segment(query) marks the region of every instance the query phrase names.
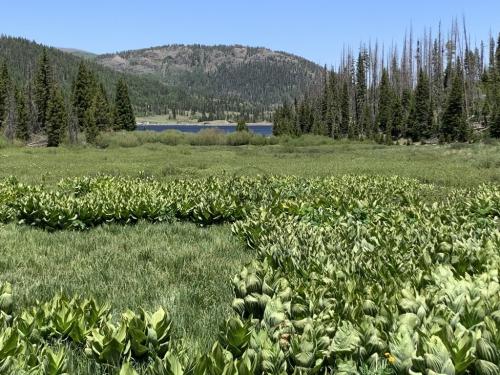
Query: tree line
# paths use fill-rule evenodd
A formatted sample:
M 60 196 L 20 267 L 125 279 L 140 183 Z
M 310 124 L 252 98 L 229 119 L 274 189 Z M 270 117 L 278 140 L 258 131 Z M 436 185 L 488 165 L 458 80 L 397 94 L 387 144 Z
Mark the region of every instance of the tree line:
M 368 139 L 391 143 L 402 138 L 412 141 L 464 142 L 473 140 L 480 133 L 500 138 L 500 33 L 497 42 L 491 35 L 488 43 L 481 42 L 479 46 L 472 46 L 465 25 L 462 32 L 455 20 L 445 39 L 440 28 L 435 38 L 431 32 L 425 32 L 422 38 L 415 40 L 412 32 L 405 36 L 401 52 L 393 45 L 387 54 L 378 44 L 362 45 L 356 59 L 351 49 L 344 51 L 339 68 L 324 69 L 323 85 L 307 92 L 302 98 L 294 100 L 293 104 L 285 103 L 273 113 L 274 135 L 289 135 L 296 136 L 309 133 L 328 136 L 335 138 Z
M 99 132 L 111 130 L 134 130 L 136 126 L 135 116 L 129 95 L 127 83 L 123 79 L 119 79 L 115 88 L 114 102 L 110 98 L 104 85 L 83 60 L 79 63 L 78 71 L 71 84 L 71 95 L 66 95 L 57 79 L 46 49 L 42 49 L 33 77 L 26 80 L 24 84 L 17 82 L 11 77 L 6 61 L 0 62 L 0 129 L 9 140 L 17 139 L 26 143 L 35 135 L 46 136 L 48 147 L 56 147 L 64 140 L 74 143 L 78 141 L 79 134 L 83 134 L 87 143 L 95 143 Z

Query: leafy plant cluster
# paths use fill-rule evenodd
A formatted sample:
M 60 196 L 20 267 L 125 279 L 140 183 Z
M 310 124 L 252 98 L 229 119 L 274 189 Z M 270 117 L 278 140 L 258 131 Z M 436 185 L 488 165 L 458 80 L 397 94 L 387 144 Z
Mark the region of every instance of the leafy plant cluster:
M 145 178 L 94 177 L 63 180 L 55 190 L 22 185 L 11 179 L 0 184 L 0 205 L 3 218 L 49 229 L 85 229 L 108 222 L 132 223 L 138 220 L 188 220 L 204 225 L 233 222 L 233 232 L 257 252 L 256 259 L 233 278 L 235 316 L 225 323 L 216 342 L 208 353 L 189 353 L 181 341 L 171 339 L 169 314 L 162 309 L 155 313 L 126 311 L 118 320 L 109 313 L 109 307 L 90 300 L 57 298 L 20 312 L 13 310 L 11 289 L 5 285 L 0 298 L 2 313 L 0 340 L 0 365 L 58 375 L 71 370 L 68 356 L 69 348 L 78 348 L 102 367 L 102 372 L 130 374 L 331 374 L 494 375 L 500 373 L 500 187 L 484 185 L 470 190 L 454 190 L 445 194 L 437 187 L 402 178 L 345 176 L 340 178 L 306 179 L 291 177 L 226 177 L 164 183 Z M 48 373 L 44 366 L 56 369 Z

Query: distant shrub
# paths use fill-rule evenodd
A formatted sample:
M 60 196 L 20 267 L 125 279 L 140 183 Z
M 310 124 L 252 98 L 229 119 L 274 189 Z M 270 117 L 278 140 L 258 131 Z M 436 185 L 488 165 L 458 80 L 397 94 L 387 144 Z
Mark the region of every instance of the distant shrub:
M 250 133 L 246 131 L 236 131 L 238 132 L 228 134 L 225 139 L 227 145 L 232 146 L 249 145 L 250 141 L 254 136 Z
M 158 142 L 162 144 L 174 146 L 180 144 L 186 143 L 185 136 L 185 134 L 179 131 L 175 130 L 167 130 L 169 131 L 162 132 L 157 135 L 157 138 Z
M 189 145 L 202 146 L 217 145 L 221 145 L 225 144 L 225 136 L 220 130 L 216 129 L 204 129 L 199 132 L 191 135 L 190 134 L 189 141 Z
M 260 146 L 268 144 L 270 144 L 271 138 L 267 138 L 261 135 L 253 134 L 249 141 L 249 144 L 254 145 Z

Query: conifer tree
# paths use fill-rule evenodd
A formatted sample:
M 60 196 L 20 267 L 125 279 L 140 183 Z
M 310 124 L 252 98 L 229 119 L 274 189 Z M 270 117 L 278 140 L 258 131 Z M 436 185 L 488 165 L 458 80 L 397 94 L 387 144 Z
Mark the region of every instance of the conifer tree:
M 431 125 L 432 117 L 430 111 L 430 97 L 429 82 L 427 74 L 422 70 L 420 70 L 418 75 L 417 86 L 415 90 L 415 96 L 414 107 L 412 113 L 413 117 L 409 120 L 412 126 L 409 130 L 410 137 L 414 140 L 418 140 L 429 137 L 431 134 Z
M 109 104 L 106 93 L 105 89 L 102 83 L 98 87 L 94 100 L 95 104 L 95 114 L 94 112 L 96 124 L 99 131 L 105 131 L 109 129 L 111 125 L 110 110 Z
M 366 74 L 366 70 L 367 56 L 366 51 L 360 51 L 358 58 L 356 72 L 356 96 L 355 100 L 356 108 L 356 121 L 360 122 L 364 106 L 366 99 L 367 85 Z
M 46 48 L 44 48 L 38 62 L 37 70 L 35 75 L 34 92 L 34 99 L 36 107 L 38 125 L 43 131 L 46 127 L 47 117 L 49 100 L 51 99 L 51 92 L 53 83 L 52 70 L 48 57 Z
M 350 99 L 348 90 L 348 86 L 347 82 L 344 82 L 342 87 L 341 100 L 341 114 L 340 131 L 340 135 L 343 137 L 347 136 L 349 131 L 350 125 Z
M 26 101 L 26 97 L 21 90 L 17 89 L 16 94 L 17 117 L 16 130 L 16 138 L 25 142 L 27 142 L 30 136 L 29 131 L 29 121 L 30 123 L 28 108 Z
M 391 124 L 393 107 L 394 107 L 393 100 L 393 95 L 392 90 L 390 84 L 389 77 L 387 69 L 383 68 L 380 86 L 380 91 L 378 108 L 377 124 L 381 132 L 386 132 L 392 128 Z
M 15 93 L 12 88 L 8 90 L 7 107 L 6 125 L 4 133 L 7 138 L 11 141 L 15 138 L 15 131 L 17 120 L 16 106 Z
M 372 116 L 370 107 L 368 103 L 365 103 L 362 114 L 360 126 L 362 134 L 367 138 L 371 138 L 372 137 L 374 132 L 373 125 Z
M 469 140 L 469 131 L 465 116 L 464 101 L 463 80 L 464 80 L 462 68 L 460 63 L 458 63 L 454 75 L 450 92 L 448 98 L 445 111 L 443 115 L 441 133 L 445 141 L 449 142 L 455 140 L 462 142 Z
M 114 123 L 115 129 L 120 130 L 129 130 L 127 131 L 135 130 L 136 126 L 135 116 L 133 110 L 129 96 L 128 89 L 126 82 L 122 79 L 120 79 L 117 84 L 116 88 L 116 92 L 114 114 Z
M 57 147 L 61 141 L 63 133 L 67 125 L 68 120 L 63 95 L 59 87 L 54 83 L 51 91 L 50 98 L 47 104 L 46 122 L 46 126 L 48 138 L 48 147 Z
M 87 110 L 92 104 L 94 95 L 91 81 L 91 75 L 84 62 L 81 62 L 78 68 L 78 72 L 75 81 L 73 82 L 72 103 L 76 113 L 79 124 L 81 130 L 85 130 L 83 125 L 85 120 L 84 118 Z
M 91 144 L 95 144 L 99 132 L 98 127 L 96 121 L 96 115 L 95 117 L 96 108 L 95 101 L 86 111 L 84 117 L 84 125 L 87 143 Z
M 8 108 L 8 102 L 10 86 L 10 79 L 9 75 L 8 68 L 4 60 L 0 66 L 0 129 L 2 128 L 6 120 Z
M 392 111 L 391 126 L 391 130 L 389 135 L 397 139 L 403 135 L 403 127 L 406 121 L 405 114 L 405 110 L 403 106 L 403 100 L 396 95 L 393 95 L 393 103 L 391 111 Z

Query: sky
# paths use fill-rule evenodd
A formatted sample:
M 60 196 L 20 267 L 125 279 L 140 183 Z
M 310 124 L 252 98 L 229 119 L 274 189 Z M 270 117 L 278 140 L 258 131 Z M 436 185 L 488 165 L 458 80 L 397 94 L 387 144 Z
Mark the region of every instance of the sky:
M 401 43 L 405 32 L 412 27 L 416 35 L 422 35 L 425 27 L 437 30 L 440 20 L 446 30 L 453 18 L 465 18 L 472 42 L 488 38 L 490 31 L 496 36 L 500 30 L 500 0 L 344 0 L 340 1 L 332 0 L 204 0 L 143 0 L 139 1 L 115 0 L 87 0 L 83 1 L 59 0 L 3 0 L 0 9 L 0 34 L 23 37 L 51 46 L 76 48 L 97 53 L 113 52 L 175 43 L 190 44 L 237 44 L 266 47 L 296 54 L 321 64 L 334 65 L 338 62 L 343 46 L 350 46 L 357 49 L 361 42 L 377 41 L 388 46 L 394 42 Z

